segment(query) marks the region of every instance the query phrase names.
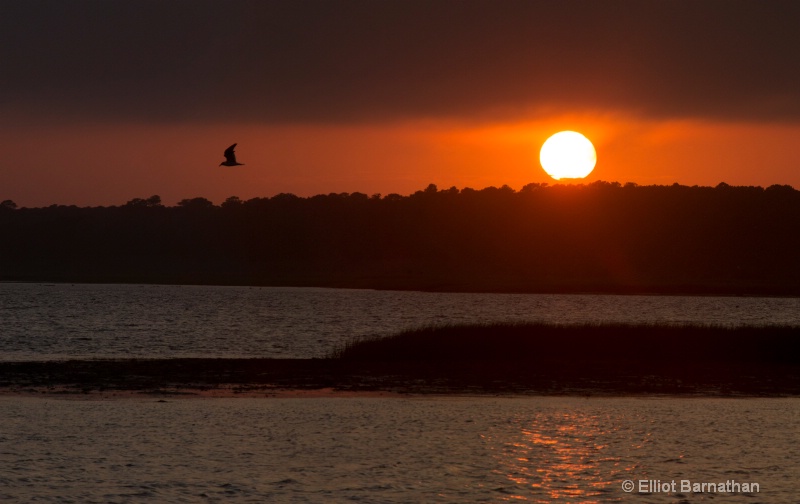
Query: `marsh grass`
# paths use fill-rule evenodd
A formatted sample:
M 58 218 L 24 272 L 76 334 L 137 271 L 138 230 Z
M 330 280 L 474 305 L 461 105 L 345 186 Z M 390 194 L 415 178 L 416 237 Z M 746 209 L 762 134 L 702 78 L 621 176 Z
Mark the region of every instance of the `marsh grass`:
M 440 361 L 539 361 L 560 360 L 670 362 L 744 362 L 800 365 L 800 326 L 738 326 L 657 323 L 641 324 L 609 323 L 559 324 L 532 322 L 528 323 L 502 323 L 431 326 L 406 330 L 390 336 L 353 339 L 331 353 L 329 358 L 345 361 Z

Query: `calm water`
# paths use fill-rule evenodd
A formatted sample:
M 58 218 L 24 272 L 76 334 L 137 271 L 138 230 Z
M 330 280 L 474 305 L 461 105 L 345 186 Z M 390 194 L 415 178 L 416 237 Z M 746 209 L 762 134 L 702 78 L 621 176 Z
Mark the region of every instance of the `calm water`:
M 531 502 L 774 503 L 795 502 L 800 478 L 800 399 L 546 398 L 431 397 L 427 398 L 181 399 L 66 400 L 45 396 L 36 398 L 0 397 L 0 502 L 126 503 L 131 502 Z M 0 283 L 0 360 L 118 357 L 239 356 L 319 357 L 354 336 L 392 333 L 403 328 L 442 323 L 540 320 L 562 322 L 601 321 L 656 321 L 734 324 L 800 324 L 800 299 L 635 296 L 458 294 L 322 289 L 115 285 L 57 285 Z M 681 479 L 697 484 L 736 481 L 740 486 L 734 494 L 680 492 Z M 638 493 L 638 480 L 676 481 L 677 491 Z M 634 481 L 634 494 L 622 492 L 625 480 Z M 746 492 L 741 485 L 757 483 L 759 492 Z
M 665 399 L 491 398 L 179 399 L 160 402 L 154 399 L 105 400 L 64 400 L 0 397 L 0 502 L 382 502 L 675 502 L 778 503 L 797 502 L 797 486 L 800 479 L 800 401 L 793 399 Z M 759 483 L 759 492 L 652 493 L 648 495 L 622 492 L 623 481 L 639 479 L 699 483 Z
M 734 324 L 800 324 L 800 298 L 780 298 L 500 294 L 464 294 L 306 288 L 272 288 L 189 286 L 46 284 L 0 283 L 0 360 L 26 360 L 117 357 L 271 357 L 299 358 L 322 357 L 351 337 L 392 333 L 404 328 L 443 323 L 540 320 L 562 322 L 603 321 L 656 321 Z

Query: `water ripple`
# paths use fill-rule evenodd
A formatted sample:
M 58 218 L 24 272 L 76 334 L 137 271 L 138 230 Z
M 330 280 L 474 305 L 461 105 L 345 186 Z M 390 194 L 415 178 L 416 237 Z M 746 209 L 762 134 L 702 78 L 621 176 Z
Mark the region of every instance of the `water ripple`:
M 800 298 L 767 298 L 506 294 L 437 293 L 308 288 L 279 288 L 139 285 L 95 285 L 0 283 L 0 354 L 3 360 L 37 360 L 79 358 L 271 357 L 292 358 L 322 357 L 353 337 L 390 334 L 402 329 L 434 324 L 507 321 L 590 322 L 652 322 L 741 324 L 800 324 Z

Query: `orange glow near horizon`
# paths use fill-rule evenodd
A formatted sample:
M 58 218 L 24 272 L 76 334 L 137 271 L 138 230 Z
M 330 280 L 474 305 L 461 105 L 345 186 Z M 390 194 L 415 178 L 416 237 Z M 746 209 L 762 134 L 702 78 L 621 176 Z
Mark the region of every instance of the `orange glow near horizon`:
M 0 168 L 0 199 L 11 199 L 23 206 L 46 206 L 51 204 L 120 205 L 133 198 L 158 194 L 169 206 L 184 198 L 205 197 L 218 204 L 231 195 L 246 199 L 290 192 L 301 196 L 345 192 L 410 194 L 432 183 L 442 188 L 509 186 L 517 190 L 529 183 L 555 183 L 538 164 L 539 148 L 554 131 L 579 130 L 594 142 L 599 161 L 593 172 L 583 180 L 556 183 L 590 183 L 597 180 L 645 185 L 655 184 L 716 185 L 722 181 L 732 185 L 757 185 L 788 184 L 800 189 L 800 172 L 797 168 L 795 145 L 800 125 L 724 124 L 690 121 L 657 122 L 599 115 L 595 116 L 564 116 L 524 122 L 461 123 L 452 121 L 424 121 L 376 125 L 298 125 L 294 126 L 232 125 L 113 125 L 11 130 L 0 141 L 6 156 Z M 237 157 L 244 167 L 219 167 L 225 147 L 238 142 Z

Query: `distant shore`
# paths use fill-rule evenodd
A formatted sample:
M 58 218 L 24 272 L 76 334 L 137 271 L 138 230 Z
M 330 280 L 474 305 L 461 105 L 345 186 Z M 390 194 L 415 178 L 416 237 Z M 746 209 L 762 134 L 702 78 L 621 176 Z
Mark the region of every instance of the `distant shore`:
M 763 397 L 800 396 L 800 359 L 792 344 L 800 334 L 800 327 L 764 327 L 730 328 L 705 326 L 635 325 L 610 324 L 566 326 L 547 324 L 497 324 L 491 325 L 432 327 L 409 331 L 390 337 L 354 341 L 323 359 L 182 359 L 78 360 L 39 362 L 0 362 L 0 393 L 33 395 L 48 394 L 70 395 L 99 393 L 188 394 L 211 397 L 228 395 L 263 396 L 354 394 L 507 394 L 587 396 L 660 395 L 728 397 Z
M 305 198 L 286 193 L 244 201 L 234 196 L 218 206 L 202 197 L 183 200 L 176 206 L 164 206 L 158 196 L 134 198 L 122 206 L 81 208 L 56 204 L 41 208 L 18 208 L 13 204 L 0 206 L 0 234 L 8 246 L 0 247 L 1 281 L 322 287 L 451 292 L 563 293 L 784 296 L 800 296 L 800 272 L 795 253 L 800 244 L 800 200 L 800 192 L 788 186 L 738 187 L 721 184 L 715 187 L 653 186 L 597 181 L 586 185 L 530 184 L 517 191 L 509 187 L 441 189 L 432 184 L 407 196 L 333 192 Z
M 186 278 L 175 278 L 132 277 L 113 275 L 103 277 L 37 276 L 4 277 L 0 273 L 0 284 L 83 285 L 136 285 L 281 288 L 357 289 L 383 291 L 405 291 L 439 293 L 500 294 L 569 295 L 648 296 L 730 297 L 787 298 L 800 298 L 800 287 L 736 287 L 711 285 L 691 286 L 599 285 L 565 285 L 523 286 L 512 284 L 494 285 L 465 285 L 454 283 L 410 283 L 390 280 L 384 281 L 362 280 L 330 280 L 317 278 L 303 281 L 261 282 L 217 279 L 206 281 L 196 281 Z

